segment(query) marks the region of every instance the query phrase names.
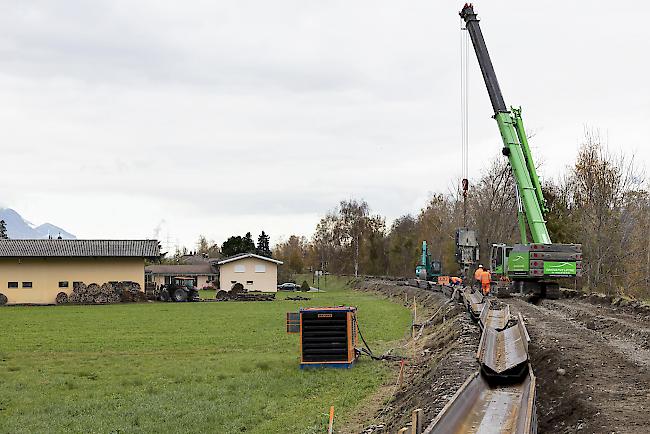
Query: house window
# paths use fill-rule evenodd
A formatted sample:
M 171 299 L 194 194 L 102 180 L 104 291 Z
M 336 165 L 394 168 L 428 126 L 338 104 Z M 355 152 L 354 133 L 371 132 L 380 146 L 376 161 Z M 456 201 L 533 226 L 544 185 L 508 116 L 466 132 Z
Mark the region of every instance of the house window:
M 32 288 L 32 282 L 22 282 L 22 287 L 25 288 Z
M 150 274 L 146 274 L 145 277 L 145 282 L 147 282 L 148 283 L 153 282 L 153 276 Z
M 234 271 L 236 273 L 244 273 L 246 270 L 245 265 L 241 264 L 237 264 L 236 266 L 235 264 Z
M 255 272 L 258 273 L 265 273 L 266 271 L 266 265 L 264 264 L 256 264 L 255 267 Z
M 164 279 L 164 283 L 167 285 L 171 284 L 171 276 L 165 276 Z
M 252 285 L 253 283 L 253 281 L 247 281 L 246 284 L 248 285 Z
M 18 288 L 19 286 L 18 287 L 18 282 L 8 282 L 8 288 Z
M 68 288 L 69 286 L 69 282 L 67 281 L 60 281 L 59 284 L 59 288 Z

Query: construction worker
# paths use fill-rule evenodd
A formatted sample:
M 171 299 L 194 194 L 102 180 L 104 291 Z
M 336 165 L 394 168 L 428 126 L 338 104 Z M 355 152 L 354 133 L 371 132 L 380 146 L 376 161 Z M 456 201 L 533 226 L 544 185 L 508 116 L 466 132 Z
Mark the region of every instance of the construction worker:
M 481 285 L 481 276 L 483 272 L 483 266 L 481 265 L 480 264 L 474 274 L 475 285 L 474 286 L 480 287 Z
M 482 271 L 481 276 L 481 284 L 483 295 L 486 296 L 490 293 L 491 276 L 490 269 L 486 269 Z

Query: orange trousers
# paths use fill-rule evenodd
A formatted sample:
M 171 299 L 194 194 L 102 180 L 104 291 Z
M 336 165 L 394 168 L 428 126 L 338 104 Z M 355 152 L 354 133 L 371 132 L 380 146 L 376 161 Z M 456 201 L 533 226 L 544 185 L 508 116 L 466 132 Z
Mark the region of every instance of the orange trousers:
M 490 282 L 483 282 L 482 285 L 482 291 L 484 295 L 488 295 L 490 292 Z

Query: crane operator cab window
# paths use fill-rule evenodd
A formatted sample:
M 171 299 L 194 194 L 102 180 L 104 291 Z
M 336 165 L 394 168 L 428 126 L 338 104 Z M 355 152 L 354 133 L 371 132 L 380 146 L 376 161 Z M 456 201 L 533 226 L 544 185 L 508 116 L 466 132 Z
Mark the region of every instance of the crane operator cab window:
M 494 273 L 501 274 L 507 274 L 507 260 L 512 250 L 512 247 L 501 244 L 492 245 L 491 258 L 491 268 Z

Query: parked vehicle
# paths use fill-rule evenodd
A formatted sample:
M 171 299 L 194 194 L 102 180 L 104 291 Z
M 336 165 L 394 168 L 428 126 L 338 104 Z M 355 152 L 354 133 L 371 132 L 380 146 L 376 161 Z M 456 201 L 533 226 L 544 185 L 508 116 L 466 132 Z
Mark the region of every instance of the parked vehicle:
M 161 286 L 159 297 L 160 301 L 172 301 L 176 302 L 195 301 L 200 301 L 198 290 L 194 285 L 194 278 L 178 276 L 180 277 L 173 277 L 170 284 L 166 284 Z
M 280 291 L 299 291 L 301 286 L 295 283 L 287 282 L 280 285 L 276 288 Z

